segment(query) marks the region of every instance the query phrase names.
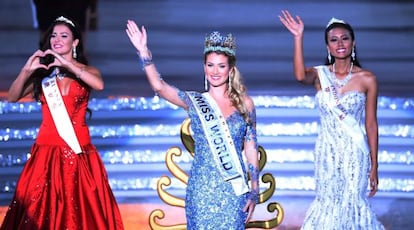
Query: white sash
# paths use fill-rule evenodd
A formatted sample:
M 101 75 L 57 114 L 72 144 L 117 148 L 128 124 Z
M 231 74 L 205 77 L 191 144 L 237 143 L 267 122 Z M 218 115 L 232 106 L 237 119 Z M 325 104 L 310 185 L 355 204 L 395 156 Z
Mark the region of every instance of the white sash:
M 332 81 L 330 77 L 331 73 L 327 67 L 328 66 L 317 66 L 318 73 L 321 86 L 322 94 L 329 102 L 331 110 L 335 113 L 336 117 L 345 128 L 349 134 L 354 139 L 361 149 L 365 152 L 369 152 L 369 148 L 366 141 L 364 133 L 360 125 L 352 116 L 348 116 L 348 113 L 344 107 L 341 103 L 338 96 L 338 92 Z
M 59 70 L 56 67 L 50 76 L 43 79 L 42 82 L 42 89 L 54 122 L 58 132 L 61 137 L 69 146 L 74 152 L 78 154 L 82 152 L 81 148 L 76 135 L 71 121 L 65 106 L 64 102 L 57 84 L 56 77 L 55 77 Z
M 249 192 L 248 184 L 243 172 L 241 163 L 238 156 L 226 121 L 220 112 L 220 110 L 215 102 L 208 93 L 201 94 L 194 92 L 186 92 L 193 104 L 201 121 L 213 158 L 218 169 L 224 180 L 230 182 L 236 195 L 238 196 L 243 194 Z

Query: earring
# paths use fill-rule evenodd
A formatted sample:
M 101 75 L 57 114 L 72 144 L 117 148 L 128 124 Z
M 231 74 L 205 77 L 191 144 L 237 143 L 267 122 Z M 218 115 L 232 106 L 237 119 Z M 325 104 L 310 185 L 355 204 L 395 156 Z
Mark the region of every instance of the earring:
M 205 75 L 204 82 L 204 88 L 206 92 L 208 89 L 208 83 L 207 78 Z
M 228 85 L 228 92 L 230 93 L 232 89 L 232 81 L 230 76 L 229 74 Z
M 355 46 L 354 48 L 353 46 L 351 55 L 352 61 L 355 61 L 355 55 L 356 57 L 355 50 Z
M 73 46 L 72 52 L 72 56 L 75 60 L 77 57 L 76 46 Z
M 328 50 L 328 58 L 327 56 L 329 64 L 332 62 L 332 58 L 330 53 Z

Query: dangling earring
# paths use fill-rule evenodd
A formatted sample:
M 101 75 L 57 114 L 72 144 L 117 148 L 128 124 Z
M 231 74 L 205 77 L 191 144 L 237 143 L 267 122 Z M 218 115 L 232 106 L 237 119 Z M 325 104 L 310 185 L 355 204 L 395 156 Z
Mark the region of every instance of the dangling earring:
M 207 78 L 205 75 L 204 82 L 204 88 L 206 92 L 208 89 L 208 83 Z
M 355 47 L 354 48 L 353 46 L 351 55 L 352 61 L 355 61 Z
M 232 82 L 231 77 L 229 74 L 228 85 L 228 93 L 230 93 L 232 89 Z
M 330 53 L 328 50 L 328 58 L 327 56 L 329 64 L 332 62 L 332 58 Z
M 75 60 L 77 57 L 76 46 L 73 46 L 72 52 L 72 56 Z

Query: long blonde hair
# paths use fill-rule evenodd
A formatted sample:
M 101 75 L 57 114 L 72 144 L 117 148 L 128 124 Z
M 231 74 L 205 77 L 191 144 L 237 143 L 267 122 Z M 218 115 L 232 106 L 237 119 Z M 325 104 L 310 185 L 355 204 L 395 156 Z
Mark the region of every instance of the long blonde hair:
M 249 112 L 245 103 L 244 102 L 244 98 L 246 95 L 246 88 L 243 82 L 243 80 L 240 72 L 236 66 L 234 65 L 232 69 L 233 69 L 229 74 L 229 82 L 231 85 L 229 95 L 230 99 L 232 103 L 242 115 L 245 121 L 249 124 L 250 122 Z M 231 59 L 230 57 L 229 60 Z

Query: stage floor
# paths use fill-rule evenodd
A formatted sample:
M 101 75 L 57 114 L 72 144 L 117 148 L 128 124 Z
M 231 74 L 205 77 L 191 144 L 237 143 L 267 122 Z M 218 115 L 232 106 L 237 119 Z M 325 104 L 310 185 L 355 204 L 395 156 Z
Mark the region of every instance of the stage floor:
M 174 225 L 185 223 L 185 215 L 183 209 L 166 205 L 155 201 L 152 203 L 122 203 L 118 205 L 120 209 L 124 224 L 125 230 L 151 230 L 149 223 L 149 217 L 152 212 L 157 209 L 164 210 L 165 216 L 162 220 L 157 220 L 157 224 L 165 226 Z M 412 216 L 411 208 L 414 207 L 414 201 L 401 199 L 392 201 L 378 198 L 372 198 L 371 203 L 380 220 L 388 230 L 406 230 L 413 229 L 414 223 Z M 306 207 L 309 203 L 310 199 L 305 200 L 300 197 L 293 197 L 289 198 L 283 198 L 280 203 L 284 209 L 285 214 L 285 218 L 281 225 L 273 229 L 280 230 L 299 230 L 301 225 Z M 265 213 L 264 207 L 258 204 L 254 217 L 255 220 L 261 220 L 269 218 L 269 213 Z M 4 206 L 0 206 L 0 223 L 2 222 L 7 208 Z

